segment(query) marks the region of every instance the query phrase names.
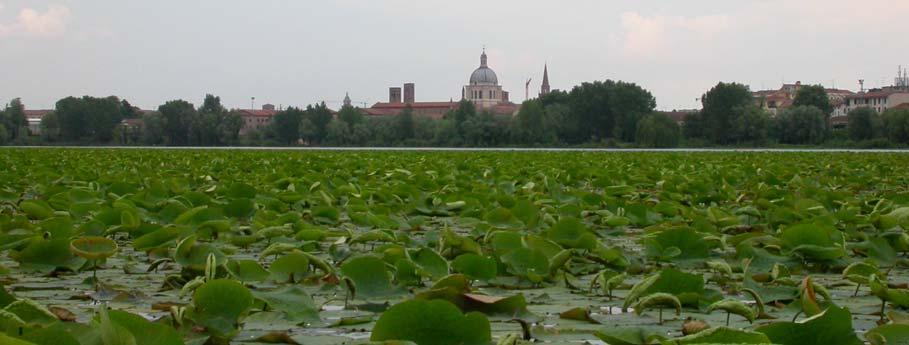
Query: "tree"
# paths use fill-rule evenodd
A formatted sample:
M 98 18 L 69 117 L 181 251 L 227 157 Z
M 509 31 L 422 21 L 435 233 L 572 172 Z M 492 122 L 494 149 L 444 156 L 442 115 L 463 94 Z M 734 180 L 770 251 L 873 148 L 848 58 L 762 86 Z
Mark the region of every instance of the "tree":
M 735 83 L 725 83 L 721 82 L 702 96 L 702 102 L 703 108 L 700 117 L 704 138 L 714 143 L 721 144 L 727 144 L 736 140 L 731 130 L 737 116 L 741 114 L 743 109 L 753 103 L 752 94 L 746 86 Z
M 196 121 L 197 113 L 193 104 L 182 100 L 167 101 L 164 105 L 159 106 L 158 111 L 164 119 L 164 136 L 166 145 L 175 146 L 190 145 L 190 132 L 192 124 Z
M 459 137 L 463 137 L 463 124 L 468 120 L 476 116 L 476 107 L 470 100 L 462 99 L 459 103 L 457 108 L 446 115 L 446 118 L 452 119 L 456 132 Z
M 643 116 L 652 112 L 656 105 L 654 97 L 647 91 L 632 83 L 608 80 L 604 82 L 597 81 L 576 86 L 569 94 L 569 104 L 577 132 L 567 138 L 571 143 L 579 143 L 591 139 L 616 138 L 627 141 L 633 141 L 636 130 L 637 121 Z
M 10 135 L 5 126 L 3 123 L 0 123 L 0 145 L 6 144 L 10 139 Z
M 304 110 L 294 107 L 289 107 L 284 110 L 277 112 L 272 119 L 270 126 L 277 139 L 281 144 L 288 145 L 296 144 L 301 137 L 301 121 L 306 117 L 306 113 Z
M 702 111 L 697 111 L 686 116 L 685 121 L 682 127 L 683 137 L 687 139 L 707 139 L 707 132 L 706 125 Z
M 86 140 L 97 143 L 108 142 L 113 139 L 113 130 L 121 123 L 123 111 L 121 101 L 115 96 L 103 98 L 85 96 L 81 98 L 69 97 L 59 100 L 56 105 L 55 109 L 59 122 L 61 138 L 68 141 L 75 141 Z
M 905 144 L 909 143 L 909 110 L 903 109 L 894 110 L 893 108 L 885 112 L 882 116 L 885 130 L 887 134 L 888 139 L 894 143 Z
M 328 125 L 326 130 L 325 143 L 330 145 L 343 146 L 347 145 L 347 141 L 349 134 L 350 128 L 346 122 L 339 119 L 333 119 Z
M 867 107 L 862 107 L 850 111 L 847 115 L 847 129 L 850 139 L 856 141 L 868 140 L 876 137 L 880 131 L 882 124 L 880 117 L 874 109 Z
M 776 132 L 780 142 L 790 144 L 820 144 L 826 139 L 827 129 L 827 125 L 826 117 L 821 110 L 813 106 L 799 106 L 784 110 L 778 116 L 775 122 Z
M 819 109 L 828 117 L 833 111 L 833 107 L 828 96 L 825 88 L 820 85 L 811 85 L 807 86 L 801 86 L 797 92 L 793 104 L 794 107 L 803 106 L 813 106 Z
M 304 118 L 306 130 L 303 130 L 304 126 L 303 120 L 301 120 L 300 126 L 304 139 L 313 144 L 322 144 L 325 138 L 327 131 L 327 127 L 333 117 L 332 113 L 323 102 L 314 106 L 311 105 L 307 107 Z
M 41 129 L 41 135 L 43 140 L 49 142 L 54 142 L 60 139 L 60 124 L 59 119 L 56 112 L 51 112 L 42 117 L 40 125 Z
M 573 120 L 571 110 L 567 103 L 553 103 L 544 107 L 544 127 L 551 138 L 551 142 L 571 142 L 571 136 L 579 132 L 578 127 L 579 123 Z
M 2 123 L 6 128 L 9 140 L 15 140 L 27 136 L 28 121 L 25 115 L 24 106 L 20 98 L 15 98 L 8 104 L 2 114 Z
M 770 117 L 763 109 L 753 105 L 748 105 L 743 108 L 734 110 L 736 113 L 741 115 L 734 117 L 731 129 L 732 135 L 731 139 L 737 143 L 747 143 L 758 144 L 767 139 Z
M 653 113 L 642 118 L 638 123 L 635 137 L 638 144 L 647 147 L 655 147 L 662 148 L 677 147 L 680 139 L 680 129 L 677 123 L 672 119 L 666 115 L 661 113 Z
M 523 103 L 518 114 L 515 121 L 516 127 L 514 138 L 517 142 L 528 144 L 536 144 L 546 141 L 546 136 L 544 124 L 544 111 L 542 104 L 539 100 L 528 100 Z
M 156 111 L 144 114 L 142 117 L 143 122 L 142 133 L 140 137 L 140 142 L 144 145 L 154 146 L 167 144 L 166 125 L 166 120 L 162 114 Z
M 400 114 L 396 118 L 397 136 L 400 141 L 405 141 L 414 138 L 415 129 L 414 124 L 414 115 L 412 107 L 408 104 Z
M 359 109 L 353 107 L 348 105 L 344 105 L 340 110 L 337 117 L 347 125 L 349 129 L 353 129 L 354 126 L 363 122 L 363 116 Z

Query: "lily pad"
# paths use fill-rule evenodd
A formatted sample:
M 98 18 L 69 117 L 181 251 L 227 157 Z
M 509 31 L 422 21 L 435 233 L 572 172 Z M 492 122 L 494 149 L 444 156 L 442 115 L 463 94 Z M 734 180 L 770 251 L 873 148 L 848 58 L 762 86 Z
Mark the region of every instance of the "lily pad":
M 376 341 L 399 340 L 411 341 L 418 345 L 487 345 L 491 340 L 491 331 L 489 321 L 483 314 L 475 312 L 464 314 L 455 306 L 449 302 L 438 300 L 431 301 L 421 300 L 411 300 L 393 306 L 383 313 L 373 328 L 370 340 Z

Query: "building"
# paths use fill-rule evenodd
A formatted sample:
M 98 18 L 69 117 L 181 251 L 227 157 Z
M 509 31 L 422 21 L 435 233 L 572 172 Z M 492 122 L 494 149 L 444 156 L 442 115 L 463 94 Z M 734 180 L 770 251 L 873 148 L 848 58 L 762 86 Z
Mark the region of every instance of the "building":
M 547 95 L 551 93 L 551 89 L 549 81 L 548 70 L 548 64 L 544 64 L 544 69 L 543 78 L 541 86 L 541 90 L 539 96 L 542 97 Z
M 257 131 L 261 131 L 270 124 L 273 118 L 277 113 L 273 104 L 264 104 L 261 110 L 247 109 L 241 109 L 237 110 L 243 121 L 243 124 L 239 133 L 241 135 L 245 135 L 253 130 Z
M 851 111 L 858 108 L 865 107 L 871 108 L 881 114 L 889 109 L 900 107 L 909 103 L 909 89 L 905 89 L 893 87 L 887 87 L 889 88 L 871 90 L 846 97 L 844 102 L 839 106 L 835 112 L 835 116 L 845 116 Z
M 27 120 L 27 124 L 28 130 L 30 135 L 36 136 L 41 134 L 41 123 L 44 117 L 48 114 L 54 110 L 43 109 L 41 110 L 24 110 L 25 115 Z
M 467 85 L 462 87 L 462 99 L 471 101 L 476 106 L 478 111 L 488 111 L 496 115 L 509 116 L 515 115 L 520 107 L 509 100 L 509 93 L 502 88 L 498 81 L 498 77 L 488 64 L 488 58 L 484 50 L 480 57 L 480 66 L 471 74 Z M 370 107 L 361 110 L 366 116 L 394 116 L 399 114 L 409 107 L 413 112 L 415 116 L 437 119 L 443 118 L 447 113 L 458 108 L 460 103 L 453 100 L 437 102 L 417 102 L 415 95 L 416 88 L 414 83 L 406 83 L 401 87 L 389 87 L 389 102 L 379 102 Z M 345 99 L 345 105 L 349 98 L 349 94 Z
M 764 90 L 752 92 L 755 104 L 771 114 L 771 116 L 775 116 L 782 110 L 792 107 L 798 92 L 802 86 L 802 82 L 798 81 L 794 84 L 783 84 L 779 90 Z M 844 102 L 846 98 L 854 94 L 853 91 L 830 88 L 825 89 L 832 106 L 835 108 Z
M 698 113 L 698 110 L 685 109 L 685 110 L 660 111 L 656 112 L 666 116 L 670 118 L 676 122 L 679 126 L 683 126 L 688 116 L 693 114 Z

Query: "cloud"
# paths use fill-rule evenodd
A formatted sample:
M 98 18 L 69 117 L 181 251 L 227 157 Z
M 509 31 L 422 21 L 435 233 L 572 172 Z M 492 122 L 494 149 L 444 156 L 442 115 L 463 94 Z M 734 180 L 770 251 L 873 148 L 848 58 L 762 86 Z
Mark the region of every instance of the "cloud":
M 60 5 L 50 5 L 44 13 L 31 8 L 23 8 L 13 23 L 9 24 L 0 23 L 0 36 L 25 35 L 48 37 L 61 35 L 66 32 L 67 27 L 71 14 L 70 10 L 66 6 Z M 0 3 L 0 11 L 4 8 Z
M 686 44 L 701 42 L 709 42 L 713 37 L 726 31 L 730 26 L 730 18 L 725 15 L 718 15 L 691 17 L 657 15 L 653 16 L 644 16 L 636 12 L 624 12 L 621 17 L 621 22 L 623 33 L 621 44 L 623 54 L 629 57 L 648 58 L 659 57 L 675 51 Z

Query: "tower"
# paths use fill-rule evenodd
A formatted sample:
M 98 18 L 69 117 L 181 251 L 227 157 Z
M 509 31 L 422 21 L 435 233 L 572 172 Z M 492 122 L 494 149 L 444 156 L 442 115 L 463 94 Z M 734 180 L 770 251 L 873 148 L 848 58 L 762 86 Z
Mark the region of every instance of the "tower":
M 544 64 L 544 72 L 543 79 L 541 87 L 540 96 L 544 96 L 548 95 L 551 91 L 548 74 L 548 64 Z
M 343 106 L 346 107 L 351 107 L 352 105 L 352 103 L 348 93 L 347 92 L 343 101 Z

